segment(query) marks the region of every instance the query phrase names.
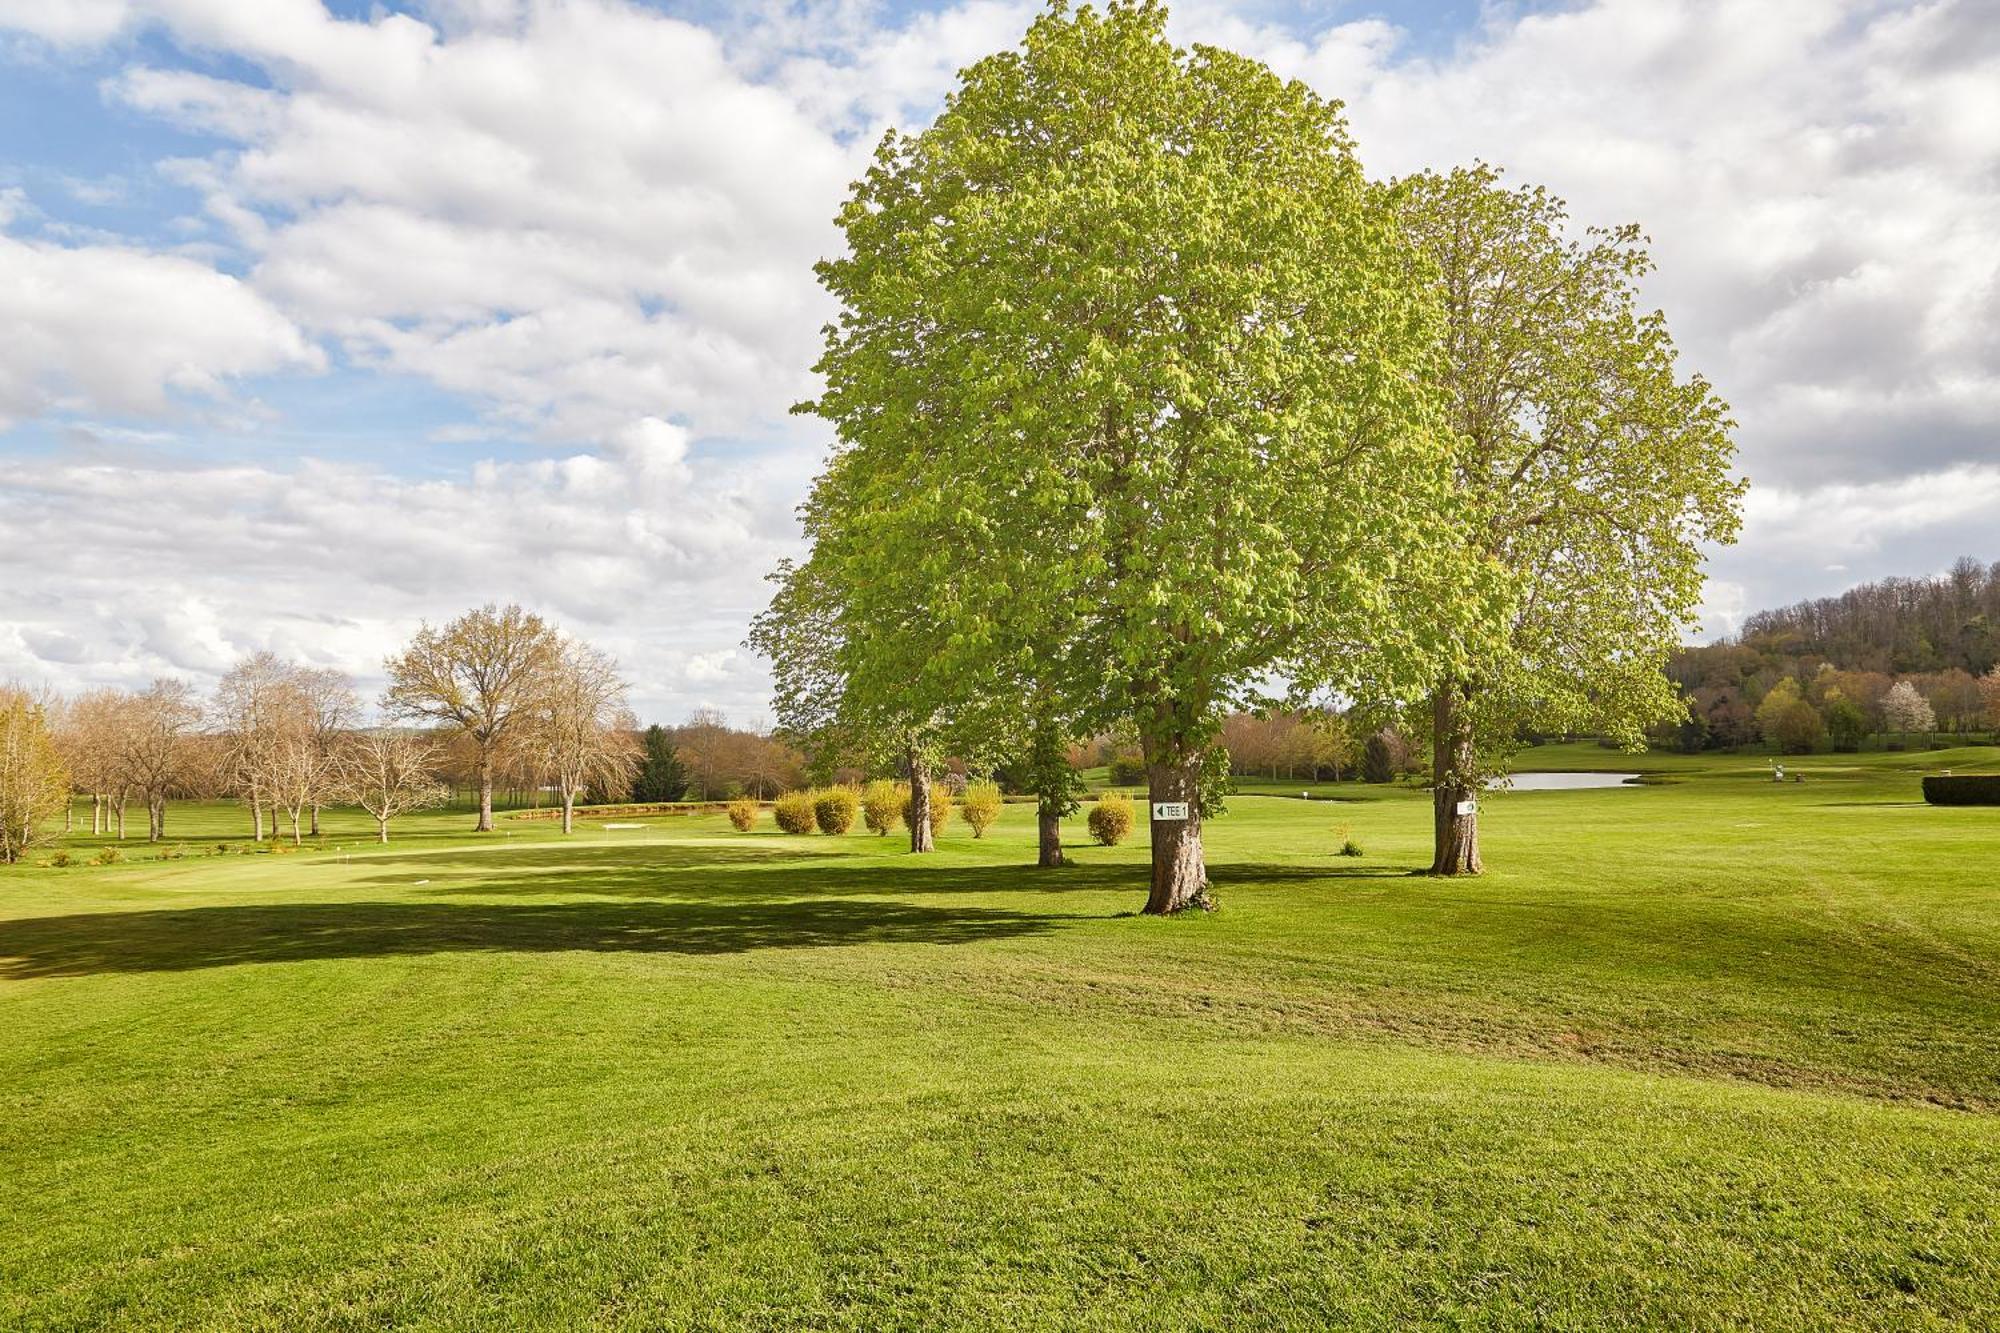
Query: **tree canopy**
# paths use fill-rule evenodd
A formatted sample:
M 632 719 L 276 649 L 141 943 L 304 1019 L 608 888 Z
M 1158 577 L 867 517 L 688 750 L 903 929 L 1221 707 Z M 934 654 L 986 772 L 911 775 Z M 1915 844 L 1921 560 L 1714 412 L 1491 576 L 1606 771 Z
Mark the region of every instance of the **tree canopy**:
M 1187 804 L 1188 818 L 1155 825 L 1152 912 L 1208 904 L 1200 839 L 1201 775 L 1224 711 L 1259 696 L 1277 671 L 1304 687 L 1337 683 L 1364 662 L 1380 682 L 1425 680 L 1462 635 L 1433 615 L 1414 625 L 1397 611 L 1397 591 L 1472 577 L 1447 475 L 1454 443 L 1434 393 L 1438 309 L 1384 195 L 1364 179 L 1336 105 L 1236 54 L 1169 44 L 1158 4 L 1044 13 L 1021 46 L 970 66 L 936 123 L 918 135 L 889 134 L 839 217 L 850 251 L 818 269 L 842 308 L 819 365 L 826 391 L 807 407 L 836 425 L 840 445 L 806 509 L 818 610 L 834 607 L 840 697 L 928 722 L 982 681 L 1031 682 L 1066 724 L 1089 731 L 1128 718 L 1145 750 L 1154 800 Z M 1329 645 L 1375 644 L 1365 659 Z

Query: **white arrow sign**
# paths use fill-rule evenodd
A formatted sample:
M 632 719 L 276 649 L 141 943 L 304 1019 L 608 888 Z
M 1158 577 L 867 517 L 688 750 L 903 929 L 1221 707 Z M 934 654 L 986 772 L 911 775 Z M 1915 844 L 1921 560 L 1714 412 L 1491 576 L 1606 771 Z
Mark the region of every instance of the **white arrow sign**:
M 1152 806 L 1152 819 L 1159 821 L 1183 821 L 1189 818 L 1189 805 L 1185 802 L 1155 802 Z

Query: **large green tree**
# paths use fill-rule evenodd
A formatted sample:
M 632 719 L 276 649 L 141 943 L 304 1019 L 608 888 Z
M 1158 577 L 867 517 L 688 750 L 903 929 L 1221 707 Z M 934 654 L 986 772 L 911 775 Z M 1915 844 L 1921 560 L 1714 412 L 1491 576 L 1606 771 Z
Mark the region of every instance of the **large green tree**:
M 1153 821 L 1150 913 L 1210 905 L 1201 835 L 1203 770 L 1225 711 L 1256 696 L 1275 671 L 1305 686 L 1335 684 L 1349 658 L 1322 650 L 1331 642 L 1383 644 L 1370 663 L 1380 679 L 1405 680 L 1431 672 L 1437 615 L 1403 625 L 1396 589 L 1439 584 L 1465 550 L 1445 476 L 1453 443 L 1435 403 L 1436 307 L 1383 195 L 1365 182 L 1337 107 L 1240 55 L 1169 44 L 1159 4 L 1045 12 L 1019 48 L 971 65 L 934 125 L 916 136 L 889 134 L 840 216 L 849 251 L 818 270 L 842 308 L 819 366 L 826 390 L 810 408 L 837 426 L 840 447 L 809 508 L 809 529 L 840 584 L 844 623 L 870 636 L 848 656 L 848 687 L 878 698 L 893 690 L 921 713 L 969 678 L 1030 680 L 1063 720 L 1087 732 L 1127 717 L 1145 752 L 1151 798 L 1188 811 Z
M 1483 779 L 1505 770 L 1512 738 L 1522 730 L 1595 730 L 1637 746 L 1647 725 L 1685 711 L 1662 666 L 1684 635 L 1700 597 L 1704 547 L 1734 540 L 1743 485 L 1730 474 L 1733 451 L 1727 409 L 1699 374 L 1681 375 L 1663 316 L 1639 310 L 1635 284 L 1650 267 L 1642 236 L 1631 226 L 1570 236 L 1563 204 L 1540 188 L 1507 189 L 1490 167 L 1407 178 L 1395 191 L 1405 229 L 1433 269 L 1445 313 L 1442 366 L 1454 430 L 1463 438 L 1453 482 L 1472 513 L 1476 555 L 1503 568 L 1515 587 L 1505 638 L 1432 681 L 1427 719 L 1433 757 L 1436 874 L 1480 871 L 1476 795 Z

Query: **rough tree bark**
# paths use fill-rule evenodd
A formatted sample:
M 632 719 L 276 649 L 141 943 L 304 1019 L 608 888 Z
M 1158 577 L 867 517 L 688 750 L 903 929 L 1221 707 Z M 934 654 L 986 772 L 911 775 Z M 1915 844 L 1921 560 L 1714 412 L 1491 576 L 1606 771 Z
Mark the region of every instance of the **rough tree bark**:
M 1064 864 L 1061 836 L 1061 809 L 1059 805 L 1040 804 L 1038 808 L 1038 859 L 1037 864 L 1039 868 L 1061 868 Z
M 911 794 L 909 821 L 912 853 L 926 853 L 934 850 L 934 839 L 930 816 L 930 773 L 917 747 L 911 746 L 907 753 Z
M 1476 802 L 1478 794 L 1473 777 L 1478 766 L 1470 716 L 1465 706 L 1463 684 L 1447 680 L 1433 693 L 1434 857 L 1431 874 L 1445 876 L 1482 873 L 1483 867 L 1479 853 L 1478 814 L 1458 814 L 1460 803 Z
M 482 751 L 479 761 L 479 810 L 475 831 L 492 832 L 493 765 L 491 755 Z
M 252 830 L 253 842 L 261 842 L 263 838 L 263 809 L 260 796 L 253 794 L 250 801 L 250 811 L 252 818 Z
M 1149 740 L 1145 743 L 1148 780 L 1148 812 L 1151 843 L 1151 881 L 1146 914 L 1170 914 L 1197 908 L 1213 911 L 1215 904 L 1208 890 L 1202 835 L 1199 785 L 1201 762 L 1199 751 L 1190 754 L 1185 746 L 1165 745 Z M 1186 820 L 1151 819 L 1152 804 L 1161 802 L 1181 802 L 1189 807 Z

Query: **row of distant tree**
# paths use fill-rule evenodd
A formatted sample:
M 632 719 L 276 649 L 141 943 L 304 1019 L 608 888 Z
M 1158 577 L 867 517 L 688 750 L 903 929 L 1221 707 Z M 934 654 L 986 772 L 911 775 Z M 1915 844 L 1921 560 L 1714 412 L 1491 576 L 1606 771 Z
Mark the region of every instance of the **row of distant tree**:
M 2000 560 L 1989 565 L 1965 556 L 1940 577 L 1896 577 L 1863 584 L 1834 597 L 1811 600 L 1749 616 L 1736 645 L 1769 658 L 1813 663 L 1828 662 L 1849 670 L 1915 677 L 1957 671 L 1976 677 L 1986 676 L 2000 661 Z
M 773 794 L 798 780 L 798 756 L 767 736 L 729 726 L 719 714 L 699 712 L 682 728 L 638 730 L 617 665 L 609 656 L 518 607 L 487 606 L 436 628 L 425 624 L 405 649 L 385 663 L 389 684 L 378 708 L 388 725 L 364 726 L 362 700 L 346 675 L 261 653 L 243 658 L 207 696 L 185 681 L 163 678 L 139 690 L 97 689 L 70 696 L 0 689 L 0 859 L 15 861 L 23 850 L 74 826 L 79 798 L 88 803 L 90 831 L 126 836 L 129 810 L 144 809 L 149 840 L 165 838 L 170 799 L 232 797 L 242 802 L 255 839 L 317 835 L 326 806 L 357 805 L 374 817 L 383 841 L 398 814 L 443 804 L 462 786 L 477 794 L 479 828 L 490 829 L 496 787 L 560 802 L 567 832 L 579 801 Z
M 1808 673 L 1756 671 L 1735 679 L 1710 674 L 1689 690 L 1687 718 L 1655 730 L 1654 743 L 1686 752 L 1770 744 L 1787 753 L 1809 753 L 1825 744 L 1837 751 L 1856 751 L 1876 737 L 1893 744 L 1940 731 L 1960 736 L 2000 727 L 2000 669 L 1978 678 L 1958 669 L 1900 678 L 1882 672 L 1845 670 L 1824 663 Z

